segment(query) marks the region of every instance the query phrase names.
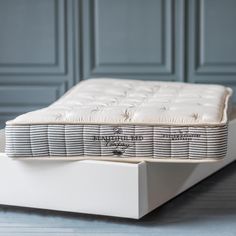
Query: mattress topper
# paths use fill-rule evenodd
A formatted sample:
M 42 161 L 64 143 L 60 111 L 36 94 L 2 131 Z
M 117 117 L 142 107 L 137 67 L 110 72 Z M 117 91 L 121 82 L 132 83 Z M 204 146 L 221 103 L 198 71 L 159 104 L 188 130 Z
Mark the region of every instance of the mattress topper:
M 180 125 L 225 124 L 227 121 L 227 113 L 228 99 L 232 93 L 231 89 L 220 85 L 192 84 L 176 82 L 165 82 L 113 79 L 104 78 L 100 79 L 90 79 L 81 82 L 70 90 L 58 100 L 48 107 L 21 115 L 6 123 L 11 125 L 18 124 L 118 124 L 137 124 Z

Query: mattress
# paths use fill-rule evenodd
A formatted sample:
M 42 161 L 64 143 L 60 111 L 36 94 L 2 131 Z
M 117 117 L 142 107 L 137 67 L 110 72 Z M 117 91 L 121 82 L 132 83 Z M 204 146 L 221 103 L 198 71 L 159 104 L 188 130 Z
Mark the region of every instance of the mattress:
M 65 95 L 48 107 L 21 115 L 6 123 L 6 152 L 9 157 L 88 157 L 102 158 L 104 157 L 117 158 L 170 159 L 204 160 L 212 159 L 217 160 L 225 157 L 227 149 L 229 99 L 232 93 L 232 89 L 219 85 L 193 84 L 174 82 L 142 81 L 102 78 L 100 79 L 89 79 L 81 82 L 68 91 Z

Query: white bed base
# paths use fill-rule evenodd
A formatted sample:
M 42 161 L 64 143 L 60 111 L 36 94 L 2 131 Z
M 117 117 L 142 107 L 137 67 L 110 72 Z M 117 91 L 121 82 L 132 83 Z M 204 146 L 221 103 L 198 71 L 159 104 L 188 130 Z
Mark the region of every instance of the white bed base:
M 132 218 L 138 219 L 210 175 L 232 162 L 236 159 L 236 119 L 230 122 L 229 127 L 228 152 L 226 159 L 217 162 L 201 163 L 151 163 L 145 162 L 131 163 L 91 160 L 42 160 L 13 159 L 9 158 L 3 153 L 0 154 L 0 204 L 63 211 L 93 214 Z M 3 152 L 4 138 L 2 134 L 0 147 Z

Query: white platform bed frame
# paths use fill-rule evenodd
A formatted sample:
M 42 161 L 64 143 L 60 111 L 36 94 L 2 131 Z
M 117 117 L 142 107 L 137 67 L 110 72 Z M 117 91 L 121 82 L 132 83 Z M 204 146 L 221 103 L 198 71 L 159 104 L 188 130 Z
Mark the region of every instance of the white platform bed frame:
M 189 188 L 200 181 L 232 162 L 236 160 L 236 118 L 233 118 L 229 123 L 229 133 L 227 158 L 217 162 L 189 163 L 174 163 L 158 162 L 154 163 L 141 161 L 134 163 L 113 162 L 109 161 L 89 160 L 72 160 L 67 158 L 66 160 L 40 159 L 34 160 L 30 159 L 8 158 L 4 152 L 4 132 L 1 132 L 0 145 L 1 152 L 0 157 L 0 204 L 63 211 L 103 215 L 131 218 L 139 219 L 151 211 Z

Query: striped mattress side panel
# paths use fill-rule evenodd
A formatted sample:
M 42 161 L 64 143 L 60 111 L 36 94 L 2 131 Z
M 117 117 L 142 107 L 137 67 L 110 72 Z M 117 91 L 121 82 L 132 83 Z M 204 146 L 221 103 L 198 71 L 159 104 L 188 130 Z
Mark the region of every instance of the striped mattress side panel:
M 9 157 L 43 157 L 47 156 L 58 157 L 87 156 L 118 156 L 122 158 L 129 157 L 160 158 L 180 158 L 187 159 L 222 158 L 226 155 L 227 147 L 228 125 L 211 127 L 205 126 L 201 127 L 177 126 L 173 126 L 115 125 L 64 125 L 60 124 L 56 125 L 52 124 L 50 125 L 7 125 L 5 130 L 6 134 L 6 152 Z

